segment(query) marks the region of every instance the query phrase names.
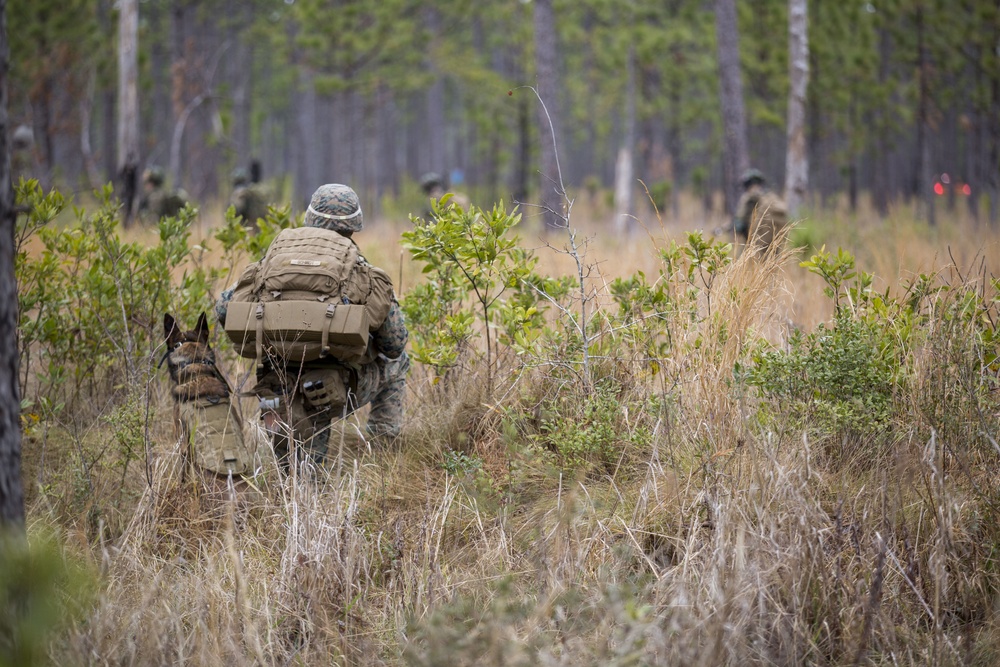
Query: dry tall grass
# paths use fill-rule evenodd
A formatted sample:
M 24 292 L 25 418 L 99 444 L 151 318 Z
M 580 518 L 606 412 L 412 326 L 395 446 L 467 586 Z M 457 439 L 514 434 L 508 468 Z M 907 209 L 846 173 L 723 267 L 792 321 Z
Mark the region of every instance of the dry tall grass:
M 90 615 L 58 639 L 51 651 L 60 664 L 164 664 L 443 665 L 998 664 L 1000 635 L 995 609 L 1000 585 L 997 462 L 998 391 L 990 394 L 975 425 L 964 412 L 945 433 L 918 423 L 896 425 L 891 451 L 874 462 L 850 464 L 829 455 L 830 442 L 805 429 L 782 428 L 781 421 L 760 418 L 763 399 L 732 384 L 734 365 L 762 335 L 780 348 L 794 326 L 811 330 L 833 312 L 819 279 L 800 268 L 790 252 L 764 258 L 741 257 L 722 273 L 713 289 L 715 317 L 676 331 L 687 354 L 666 358 L 657 372 L 627 355 L 594 362 L 618 386 L 617 407 L 607 408 L 621 444 L 643 428 L 650 432 L 640 445 L 623 445 L 613 465 L 565 471 L 524 445 L 539 431 L 530 409 L 557 388 L 575 401 L 580 389 L 556 382 L 545 365 L 519 368 L 511 360 L 495 396 L 487 396 L 476 372 L 441 383 L 417 368 L 411 378 L 406 432 L 391 449 L 345 449 L 324 469 L 305 468 L 283 484 L 265 459 L 251 486 L 224 503 L 205 498 L 196 484 L 180 480 L 164 433 L 152 482 L 127 514 L 121 537 L 86 542 L 102 577 L 102 590 Z M 902 213 L 886 222 L 816 215 L 813 239 L 854 250 L 860 268 L 875 272 L 883 289 L 920 272 L 939 271 L 961 281 L 996 270 L 998 233 L 944 216 L 937 230 L 926 230 Z M 681 236 L 683 222 L 653 223 L 648 235 L 612 240 L 584 220 L 583 228 L 595 236 L 588 259 L 599 267 L 597 306 L 612 307 L 604 286 L 617 276 L 657 271 L 653 246 Z M 959 393 L 970 378 L 944 372 L 943 354 L 962 358 L 961 339 L 944 333 L 916 350 L 914 392 L 898 399 L 915 405 Z M 419 278 L 397 247 L 361 236 L 358 241 L 376 265 L 399 266 L 404 288 Z M 561 240 L 527 231 L 525 244 L 539 246 L 543 272 L 566 272 L 566 257 L 543 249 Z M 53 516 L 40 499 L 30 514 L 39 523 Z M 997 451 L 968 445 L 978 431 Z M 632 411 L 654 398 L 658 407 L 649 415 Z

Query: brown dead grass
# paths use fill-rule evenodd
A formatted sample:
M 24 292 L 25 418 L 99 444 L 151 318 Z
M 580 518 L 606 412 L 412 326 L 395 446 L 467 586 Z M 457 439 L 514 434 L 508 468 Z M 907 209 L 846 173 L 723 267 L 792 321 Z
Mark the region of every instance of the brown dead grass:
M 829 467 L 822 449 L 805 434 L 785 435 L 759 427 L 752 402 L 727 390 L 732 367 L 749 340 L 762 335 L 780 345 L 794 325 L 809 330 L 831 316 L 821 281 L 798 266 L 792 250 L 767 258 L 742 257 L 720 278 L 713 307 L 722 316 L 684 334 L 711 341 L 683 358 L 670 358 L 655 378 L 636 370 L 631 391 L 657 394 L 668 377 L 678 402 L 656 423 L 649 448 L 631 453 L 622 471 L 568 476 L 518 448 L 532 433 L 530 419 L 508 423 L 500 414 L 523 394 L 511 389 L 503 402 L 487 396 L 477 372 L 442 383 L 417 368 L 411 378 L 405 439 L 395 447 L 348 452 L 322 470 L 308 469 L 282 484 L 265 456 L 252 483 L 254 492 L 207 508 L 199 485 L 180 481 L 169 456 L 160 457 L 119 538 L 91 544 L 104 578 L 104 591 L 90 618 L 54 647 L 55 655 L 100 664 L 301 664 L 305 665 L 642 664 L 996 664 L 996 551 L 1000 546 L 989 478 L 970 486 L 946 451 L 958 443 L 908 432 L 888 465 L 873 470 Z M 901 211 L 883 223 L 870 216 L 815 216 L 816 233 L 828 249 L 845 246 L 885 289 L 920 272 L 948 271 L 952 254 L 963 274 L 998 271 L 1000 233 L 942 214 L 938 229 L 927 230 Z M 597 287 L 638 270 L 657 275 L 656 246 L 683 238 L 691 224 L 713 229 L 721 220 L 700 220 L 697 205 L 684 201 L 681 220 L 652 221 L 647 232 L 616 239 L 581 205 L 577 222 L 591 242 L 588 258 L 600 267 Z M 370 261 L 388 268 L 403 292 L 420 277 L 397 243 L 406 223 L 380 219 L 356 239 Z M 546 246 L 561 246 L 559 236 L 542 236 L 529 220 L 521 236 L 541 257 L 541 272 L 571 273 L 570 259 Z M 444 469 L 447 451 L 478 456 L 483 475 L 451 474 Z M 544 386 L 544 367 L 522 376 L 521 385 Z M 248 369 L 243 362 L 229 374 L 239 378 Z M 48 513 L 40 501 L 32 515 Z M 724 321 L 729 336 L 715 335 Z

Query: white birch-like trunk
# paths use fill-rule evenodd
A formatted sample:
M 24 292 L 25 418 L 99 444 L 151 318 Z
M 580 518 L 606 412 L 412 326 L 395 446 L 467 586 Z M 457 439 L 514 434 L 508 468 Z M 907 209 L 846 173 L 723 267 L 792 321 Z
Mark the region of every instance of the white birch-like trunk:
M 790 86 L 787 116 L 787 143 L 785 197 L 789 215 L 792 219 L 796 218 L 808 186 L 808 156 L 805 127 L 806 119 L 806 99 L 809 75 L 808 66 L 808 23 L 807 0 L 789 0 L 789 66 Z
M 85 94 L 81 96 L 79 104 L 80 116 L 80 149 L 89 184 L 92 189 L 100 188 L 101 182 L 100 170 L 94 157 L 91 138 L 92 114 L 95 92 L 95 75 L 92 71 L 88 78 L 87 88 Z
M 620 235 L 625 235 L 632 231 L 634 221 L 632 196 L 634 176 L 634 160 L 633 153 L 636 140 L 636 117 L 635 52 L 634 47 L 630 47 L 627 58 L 627 81 L 626 88 L 625 129 L 622 145 L 619 150 L 616 163 L 615 178 L 615 208 L 614 229 Z
M 619 150 L 616 162 L 614 198 L 615 205 L 614 220 L 614 227 L 616 234 L 621 235 L 629 233 L 632 225 L 631 204 L 631 196 L 633 176 L 633 155 L 630 147 L 622 146 Z
M 556 144 L 558 133 L 557 126 L 558 112 L 557 108 L 558 80 L 556 71 L 557 51 L 554 9 L 552 0 L 535 0 L 533 15 L 537 92 L 541 102 L 538 108 L 538 124 L 540 155 L 540 186 L 539 201 L 546 229 L 557 229 L 565 226 L 564 191 Z

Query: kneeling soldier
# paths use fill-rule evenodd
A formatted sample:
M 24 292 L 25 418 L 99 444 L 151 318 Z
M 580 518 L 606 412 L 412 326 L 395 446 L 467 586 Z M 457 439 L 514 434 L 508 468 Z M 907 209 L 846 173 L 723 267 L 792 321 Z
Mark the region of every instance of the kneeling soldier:
M 292 442 L 303 445 L 317 463 L 326 457 L 332 418 L 343 418 L 368 403 L 371 407 L 366 430 L 371 438 L 393 438 L 401 433 L 402 405 L 409 360 L 405 350 L 408 334 L 388 275 L 362 258 L 351 236 L 364 227 L 359 198 L 352 188 L 337 183 L 321 186 L 312 196 L 302 228 L 284 230 L 276 237 L 262 260 L 247 267 L 236 284 L 222 293 L 215 310 L 241 355 L 258 359 L 257 384 L 252 392 L 259 397 L 263 420 L 271 435 L 275 454 L 286 470 Z

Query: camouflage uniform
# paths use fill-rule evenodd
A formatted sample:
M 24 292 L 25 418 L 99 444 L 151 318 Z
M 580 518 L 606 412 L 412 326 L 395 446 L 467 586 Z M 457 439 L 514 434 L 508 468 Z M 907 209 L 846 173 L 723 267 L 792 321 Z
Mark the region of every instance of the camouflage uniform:
M 183 190 L 169 191 L 164 186 L 164 171 L 158 167 L 151 167 L 144 172 L 143 179 L 144 195 L 140 201 L 139 210 L 140 216 L 154 223 L 166 216 L 175 217 L 187 203 L 187 197 Z
M 254 232 L 258 231 L 256 223 L 259 219 L 266 218 L 268 211 L 268 202 L 264 192 L 258 185 L 250 182 L 249 174 L 244 169 L 237 169 L 233 176 L 234 189 L 229 202 L 235 209 L 236 215 L 244 226 Z
M 332 359 L 324 359 L 277 368 L 266 363 L 258 368 L 258 381 L 254 391 L 261 399 L 262 411 L 285 408 L 284 417 L 296 442 L 304 443 L 314 460 L 322 463 L 328 448 L 331 420 L 343 418 L 365 405 L 371 406 L 366 428 L 368 437 L 391 438 L 399 436 L 402 425 L 406 375 L 410 364 L 405 348 L 408 336 L 401 309 L 394 297 L 388 314 L 378 329 L 371 334 L 370 349 L 377 354 L 372 362 L 354 366 Z M 324 185 L 313 195 L 305 220 L 306 226 L 318 226 L 349 236 L 363 227 L 360 205 L 353 190 L 341 185 Z M 348 403 L 339 414 L 311 403 L 304 387 L 318 381 L 328 388 L 337 383 L 348 386 Z M 274 431 L 272 443 L 279 460 L 286 460 L 289 445 L 288 434 Z M 222 293 L 216 305 L 217 316 L 224 326 L 229 302 L 235 290 L 236 284 Z M 367 260 L 359 256 L 358 263 L 368 265 Z
M 755 169 L 749 169 L 741 179 L 744 191 L 737 205 L 737 211 L 731 228 L 745 245 L 752 236 L 756 246 L 762 250 L 766 250 L 771 246 L 780 230 L 786 223 L 786 211 L 784 203 L 778 196 L 766 188 L 766 181 L 762 173 Z

